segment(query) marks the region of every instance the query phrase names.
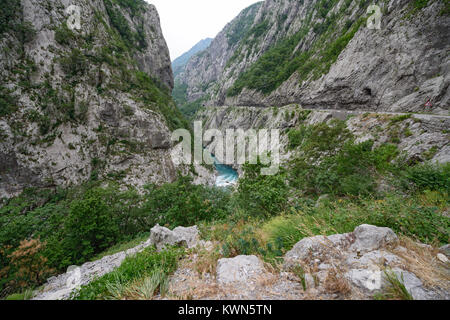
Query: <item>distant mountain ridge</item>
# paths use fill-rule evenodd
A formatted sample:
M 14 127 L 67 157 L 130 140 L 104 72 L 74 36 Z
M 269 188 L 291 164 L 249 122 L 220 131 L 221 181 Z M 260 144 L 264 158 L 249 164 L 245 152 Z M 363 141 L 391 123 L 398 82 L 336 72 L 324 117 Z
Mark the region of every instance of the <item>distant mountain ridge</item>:
M 188 51 L 183 54 L 172 62 L 172 65 L 174 76 L 178 75 L 179 73 L 183 71 L 183 69 L 186 65 L 190 59 L 192 57 L 196 54 L 208 48 L 211 43 L 214 40 L 211 38 L 206 38 L 197 43 L 197 44 Z

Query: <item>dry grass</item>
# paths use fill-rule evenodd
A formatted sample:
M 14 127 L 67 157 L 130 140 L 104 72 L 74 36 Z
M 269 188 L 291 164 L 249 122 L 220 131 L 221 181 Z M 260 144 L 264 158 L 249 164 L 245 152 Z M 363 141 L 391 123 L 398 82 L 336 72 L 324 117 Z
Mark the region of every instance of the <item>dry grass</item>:
M 216 275 L 217 261 L 222 258 L 222 256 L 219 251 L 219 248 L 216 246 L 209 250 L 203 248 L 196 250 L 196 257 L 191 264 L 191 268 L 194 270 L 202 277 L 206 274 Z
M 335 267 L 328 270 L 327 276 L 324 282 L 324 287 L 327 291 L 329 293 L 335 294 L 339 294 L 345 296 L 349 295 L 351 292 L 351 287 L 347 280 L 344 276 L 344 272 L 340 269 Z
M 256 280 L 256 284 L 261 287 L 269 287 L 274 285 L 279 279 L 279 275 L 272 273 L 268 272 L 264 272 L 263 274 L 257 276 L 255 280 Z
M 439 287 L 448 290 L 450 289 L 450 271 L 449 266 L 446 266 L 437 260 L 436 256 L 439 250 L 434 247 L 432 249 L 421 246 L 411 239 L 407 237 L 400 237 L 400 245 L 408 250 L 405 252 L 399 250 L 395 250 L 394 253 L 403 259 L 406 263 L 404 267 L 409 271 L 413 273 L 423 281 L 425 286 L 430 287 L 428 288 Z
M 190 300 L 211 299 L 218 298 L 219 294 L 224 289 L 220 289 L 217 283 L 207 283 L 203 281 L 199 278 L 195 279 L 189 279 L 186 284 L 186 289 L 173 288 L 169 291 L 168 298 L 174 300 Z

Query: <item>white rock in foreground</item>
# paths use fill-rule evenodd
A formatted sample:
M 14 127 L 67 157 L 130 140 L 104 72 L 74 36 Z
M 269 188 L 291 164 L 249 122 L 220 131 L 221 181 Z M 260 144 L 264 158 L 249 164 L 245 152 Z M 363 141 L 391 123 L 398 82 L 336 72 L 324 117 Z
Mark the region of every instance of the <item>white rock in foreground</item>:
M 255 255 L 249 256 L 241 256 L 243 255 L 232 258 L 226 258 L 218 260 L 217 271 L 217 281 L 221 284 L 226 284 L 246 283 L 250 281 L 255 280 L 257 276 L 261 274 L 265 271 L 262 263 Z
M 188 248 L 192 248 L 196 246 L 199 242 L 199 230 L 197 226 L 189 227 L 190 228 L 182 227 L 177 227 L 172 231 L 167 228 L 163 227 L 162 228 L 159 224 L 151 229 L 150 240 L 149 240 L 151 245 L 155 245 L 158 251 L 163 250 L 168 244 L 169 246 L 176 245 L 183 246 Z
M 439 253 L 437 256 L 438 260 L 442 262 L 443 263 L 448 263 L 449 261 L 449 259 L 443 254 Z
M 399 242 L 398 238 L 394 232 L 388 228 L 384 228 L 368 225 L 361 225 L 355 229 L 353 233 L 332 235 L 327 237 L 323 236 L 317 236 L 303 239 L 294 246 L 285 256 L 285 262 L 290 265 L 290 261 L 319 259 L 320 260 L 338 255 L 345 251 L 350 252 L 355 252 L 362 254 L 388 247 L 396 247 Z
M 395 247 L 399 244 L 399 240 L 395 233 L 389 228 L 378 227 L 370 225 L 365 224 L 358 227 L 354 230 L 355 240 L 354 244 L 351 246 L 350 250 L 361 253 L 366 252 L 372 251 L 391 246 L 391 247 Z

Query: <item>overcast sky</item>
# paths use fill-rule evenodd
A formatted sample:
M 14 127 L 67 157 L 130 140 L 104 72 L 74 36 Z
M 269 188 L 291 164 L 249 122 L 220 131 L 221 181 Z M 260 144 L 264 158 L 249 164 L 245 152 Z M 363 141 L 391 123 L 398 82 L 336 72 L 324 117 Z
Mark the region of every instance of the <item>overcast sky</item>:
M 224 26 L 238 15 L 240 11 L 252 4 L 258 2 L 258 0 L 145 0 L 155 5 L 158 11 L 160 16 L 163 33 L 168 45 L 172 60 L 173 60 L 188 50 L 201 40 L 208 37 L 213 38 L 222 30 Z

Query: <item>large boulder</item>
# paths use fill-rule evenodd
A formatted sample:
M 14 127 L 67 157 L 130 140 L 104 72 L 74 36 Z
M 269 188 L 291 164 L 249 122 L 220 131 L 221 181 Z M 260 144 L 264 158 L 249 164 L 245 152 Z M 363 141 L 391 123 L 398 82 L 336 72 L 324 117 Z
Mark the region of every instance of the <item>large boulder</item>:
M 226 284 L 247 283 L 256 279 L 260 275 L 264 272 L 264 267 L 262 262 L 256 256 L 252 255 L 253 256 L 238 256 L 234 258 L 226 258 L 218 260 L 217 271 L 217 281 L 221 284 Z
M 354 252 L 359 255 L 389 247 L 394 247 L 398 245 L 399 240 L 395 233 L 390 228 L 384 228 L 368 225 L 361 225 L 355 229 L 353 233 L 331 235 L 327 237 L 323 236 L 317 236 L 303 239 L 296 244 L 285 256 L 285 267 L 289 267 L 294 263 L 301 261 L 305 263 L 315 262 L 319 263 L 332 257 L 337 258 L 350 252 Z
M 364 253 L 388 247 L 395 247 L 399 244 L 399 240 L 395 233 L 389 228 L 378 227 L 370 225 L 364 225 L 359 226 L 355 229 L 353 233 L 355 237 L 355 241 L 350 250 L 357 252 Z
M 333 257 L 336 258 L 340 256 L 354 241 L 354 237 L 352 233 L 345 234 L 340 234 L 332 235 L 327 237 L 323 236 L 317 236 L 303 239 L 296 244 L 284 257 L 285 262 L 284 267 L 288 269 L 294 265 L 301 261 L 307 264 L 314 263 L 320 264 L 322 262 Z
M 167 245 L 171 246 L 176 245 L 185 247 L 190 248 L 197 246 L 199 239 L 199 231 L 197 226 L 189 227 L 190 228 L 182 227 L 177 227 L 172 231 L 167 228 L 163 227 L 162 228 L 159 224 L 151 229 L 150 240 L 150 245 L 155 245 L 158 251 L 163 250 Z

